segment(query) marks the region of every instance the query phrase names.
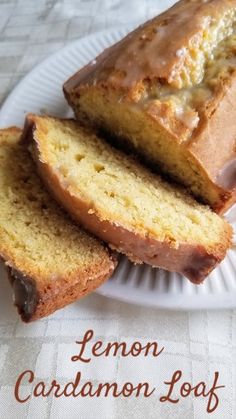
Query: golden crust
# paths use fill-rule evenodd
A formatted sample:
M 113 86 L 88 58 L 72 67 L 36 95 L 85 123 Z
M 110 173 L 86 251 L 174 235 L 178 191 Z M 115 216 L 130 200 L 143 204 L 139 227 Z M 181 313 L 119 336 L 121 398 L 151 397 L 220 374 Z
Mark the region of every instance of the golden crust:
M 31 322 L 43 318 L 91 293 L 97 288 L 110 278 L 114 270 L 117 265 L 117 261 L 115 255 L 110 254 L 109 259 L 109 263 L 101 263 L 97 265 L 93 265 L 90 272 L 78 271 L 75 273 L 74 278 L 68 278 L 64 277 L 56 286 L 52 286 L 50 282 L 44 283 L 40 283 L 36 280 L 22 273 L 24 268 L 20 266 L 20 270 L 13 269 L 8 266 L 6 266 L 10 282 L 11 282 L 14 289 L 14 283 L 19 281 L 22 277 L 26 286 L 31 283 L 33 284 L 35 296 L 35 307 L 32 314 L 25 311 L 20 304 L 14 304 L 17 306 L 18 312 L 24 322 Z M 27 266 L 25 270 L 27 273 Z
M 234 104 L 236 100 L 236 70 L 232 75 L 230 81 L 222 86 L 221 96 L 214 104 L 211 110 L 206 110 L 205 114 L 198 129 L 187 146 L 189 152 L 201 166 L 205 171 L 207 179 L 210 179 L 215 188 L 221 191 L 222 201 L 218 202 L 215 208 L 216 212 L 223 214 L 229 207 L 235 203 L 236 199 L 236 110 Z M 234 178 L 232 186 L 227 181 L 226 176 L 224 176 L 224 169 L 230 160 L 235 160 L 234 171 L 232 175 Z
M 2 129 L 0 129 L 0 145 L 7 144 L 10 142 L 15 143 L 19 141 L 19 138 L 22 132 L 22 131 L 20 128 L 13 126 L 8 128 Z
M 200 284 L 205 278 L 225 256 L 227 250 L 231 244 L 232 230 L 230 226 L 226 224 L 218 243 L 213 250 L 210 251 L 203 246 L 196 243 L 180 243 L 176 249 L 169 240 L 159 240 L 155 237 L 148 237 L 140 232 L 134 231 L 127 226 L 123 225 L 121 219 L 119 224 L 108 220 L 97 210 L 95 202 L 93 208 L 91 208 L 91 202 L 86 202 L 86 200 L 79 195 L 79 192 L 75 195 L 64 185 L 57 171 L 53 169 L 46 157 L 47 153 L 47 141 L 44 141 L 45 128 L 43 123 L 44 119 L 33 115 L 29 115 L 27 124 L 28 138 L 30 142 L 30 150 L 37 165 L 38 171 L 44 182 L 47 187 L 57 200 L 71 215 L 74 219 L 98 237 L 107 242 L 111 247 L 126 255 L 133 261 L 137 263 L 145 263 L 171 271 L 179 272 L 186 276 L 194 283 Z M 31 124 L 31 132 L 28 131 Z
M 89 64 L 78 73 L 76 77 L 70 79 L 66 85 L 66 89 L 70 89 L 75 88 L 79 84 L 93 85 L 95 73 L 96 73 L 96 84 L 101 84 L 110 88 L 124 89 L 128 93 L 129 97 L 133 97 L 133 93 L 138 90 L 142 90 L 144 82 L 148 80 L 157 80 L 166 81 L 169 85 L 174 82 L 176 75 L 180 75 L 183 68 L 188 60 L 180 52 L 183 48 L 187 48 L 187 54 L 191 44 L 198 45 L 199 38 L 201 38 L 203 31 L 210 27 L 212 23 L 219 21 L 228 13 L 235 10 L 236 4 L 236 0 L 210 0 L 206 1 L 198 0 L 181 0 L 165 12 L 142 25 L 132 32 L 119 42 L 113 46 L 107 49 L 95 60 Z

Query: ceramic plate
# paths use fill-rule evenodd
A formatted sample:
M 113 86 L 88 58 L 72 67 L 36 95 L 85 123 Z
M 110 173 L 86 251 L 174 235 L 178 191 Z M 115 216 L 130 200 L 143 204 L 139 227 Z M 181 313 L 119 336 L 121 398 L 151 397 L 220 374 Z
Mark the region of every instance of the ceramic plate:
M 111 280 L 98 289 L 97 292 L 108 297 L 122 300 L 127 302 L 160 308 L 176 309 L 180 310 L 203 309 L 236 308 L 236 247 L 229 251 L 225 260 L 209 277 L 202 286 L 192 285 L 187 279 L 176 273 L 169 273 L 159 269 L 154 269 L 146 265 L 136 266 L 128 261 L 126 257 L 121 257 L 119 264 Z M 22 126 L 26 112 L 48 113 L 64 117 L 71 116 L 72 114 L 63 96 L 62 89 L 63 82 L 76 71 L 92 59 L 105 48 L 111 45 L 120 39 L 128 32 L 128 28 L 111 30 L 93 34 L 87 37 L 74 42 L 50 57 L 30 72 L 13 91 L 4 104 L 0 112 L 0 127 L 6 127 L 12 125 Z M 234 209 L 226 216 L 236 228 L 236 209 Z

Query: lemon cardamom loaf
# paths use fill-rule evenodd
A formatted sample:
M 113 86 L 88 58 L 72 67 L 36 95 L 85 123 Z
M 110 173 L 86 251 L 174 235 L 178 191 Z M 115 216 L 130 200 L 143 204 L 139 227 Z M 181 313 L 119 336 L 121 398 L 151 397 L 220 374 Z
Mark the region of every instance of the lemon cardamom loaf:
M 236 13 L 236 0 L 182 0 L 164 13 L 141 26 L 118 43 L 105 51 L 99 56 L 65 83 L 64 88 L 65 96 L 75 112 L 77 118 L 107 132 L 131 147 L 157 168 L 187 186 L 195 196 L 199 197 L 216 211 L 222 213 L 236 201 Z
M 81 126 L 73 120 L 61 120 L 50 117 L 42 117 L 30 114 L 27 118 L 22 141 L 27 142 L 40 174 L 48 188 L 67 211 L 80 223 L 97 236 L 109 243 L 111 247 L 127 255 L 133 262 L 143 262 L 169 270 L 182 273 L 194 283 L 201 283 L 207 275 L 224 257 L 231 243 L 232 228 L 225 221 L 206 206 L 201 205 L 177 187 L 170 185 L 128 156 L 114 148 L 97 136 L 90 130 Z
M 42 182 L 36 173 L 33 161 L 27 149 L 18 142 L 22 131 L 14 127 L 4 130 L 0 130 L 0 199 L 1 203 L 0 222 L 0 255 L 5 261 L 14 292 L 15 303 L 23 320 L 27 322 L 43 317 L 68 304 L 98 287 L 106 279 L 110 277 L 116 265 L 115 259 L 110 253 L 99 241 L 80 229 L 73 223 L 43 187 Z

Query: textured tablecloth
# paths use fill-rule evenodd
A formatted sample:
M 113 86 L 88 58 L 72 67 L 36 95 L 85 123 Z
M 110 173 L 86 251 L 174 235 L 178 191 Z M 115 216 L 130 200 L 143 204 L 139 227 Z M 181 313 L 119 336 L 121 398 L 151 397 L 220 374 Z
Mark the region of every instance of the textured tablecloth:
M 236 311 L 174 312 L 153 310 L 129 305 L 107 299 L 94 294 L 46 319 L 30 325 L 23 325 L 19 320 L 12 306 L 10 288 L 1 273 L 0 282 L 0 419 L 42 418 L 69 419 L 106 419 L 157 418 L 200 419 L 209 417 L 221 419 L 236 419 Z M 173 3 L 173 1 L 143 0 L 67 0 L 63 1 L 49 0 L 0 0 L 0 102 L 2 102 L 22 76 L 46 56 L 59 49 L 72 40 L 101 29 L 143 21 Z M 107 397 L 91 398 L 35 398 L 24 404 L 18 403 L 14 398 L 14 388 L 18 374 L 27 369 L 34 370 L 37 381 L 42 380 L 48 383 L 55 377 L 61 383 L 67 383 L 75 377 L 76 371 L 81 371 L 83 381 L 123 383 L 129 381 L 136 383 L 146 381 L 157 388 L 155 395 L 149 398 L 140 397 L 120 398 Z M 80 340 L 88 329 L 93 329 L 95 334 L 93 340 L 132 342 L 138 340 L 144 343 L 155 340 L 165 347 L 164 352 L 157 358 L 143 356 L 122 358 L 121 356 L 93 358 L 90 363 L 72 363 L 70 359 L 78 350 L 75 340 Z M 190 397 L 181 399 L 177 404 L 161 403 L 159 397 L 165 393 L 163 381 L 168 381 L 175 370 L 183 370 L 184 380 L 196 384 L 200 381 L 205 381 L 209 387 L 212 383 L 214 371 L 220 371 L 220 384 L 226 387 L 218 390 L 220 402 L 219 407 L 210 415 L 206 413 L 207 398 Z M 25 394 L 31 389 L 25 387 Z

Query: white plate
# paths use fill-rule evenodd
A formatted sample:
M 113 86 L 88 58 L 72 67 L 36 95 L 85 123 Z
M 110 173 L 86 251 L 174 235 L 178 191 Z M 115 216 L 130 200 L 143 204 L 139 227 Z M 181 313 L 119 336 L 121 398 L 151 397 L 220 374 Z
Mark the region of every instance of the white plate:
M 102 286 L 97 292 L 106 296 L 138 304 L 160 308 L 177 309 L 203 309 L 236 308 L 236 250 L 231 249 L 222 264 L 209 277 L 202 286 L 194 286 L 186 279 L 177 274 L 167 272 L 147 266 L 135 266 L 124 257 L 121 258 L 119 265 L 112 279 Z M 115 29 L 94 34 L 73 43 L 53 55 L 28 74 L 13 91 L 4 104 L 0 112 L 0 127 L 6 127 L 10 125 L 22 125 L 26 112 L 44 112 L 65 117 L 70 116 L 71 112 L 62 94 L 62 85 L 65 80 L 81 67 L 91 60 L 105 48 L 122 38 L 129 30 L 125 29 Z M 232 223 L 236 222 L 236 210 L 234 209 L 229 216 Z

